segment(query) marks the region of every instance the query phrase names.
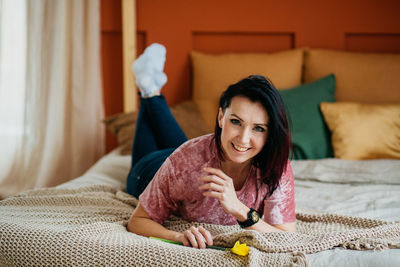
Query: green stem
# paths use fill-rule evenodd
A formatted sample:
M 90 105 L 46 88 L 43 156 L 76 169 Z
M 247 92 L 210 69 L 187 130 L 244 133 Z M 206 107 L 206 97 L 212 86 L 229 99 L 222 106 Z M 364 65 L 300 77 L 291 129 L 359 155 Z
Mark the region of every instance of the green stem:
M 183 245 L 183 243 L 176 241 L 170 240 L 154 237 L 148 237 L 151 239 L 159 240 L 164 242 L 169 243 L 180 245 Z M 222 250 L 225 251 L 230 249 L 222 247 L 214 246 L 210 246 L 206 245 L 206 248 L 209 248 L 218 250 Z

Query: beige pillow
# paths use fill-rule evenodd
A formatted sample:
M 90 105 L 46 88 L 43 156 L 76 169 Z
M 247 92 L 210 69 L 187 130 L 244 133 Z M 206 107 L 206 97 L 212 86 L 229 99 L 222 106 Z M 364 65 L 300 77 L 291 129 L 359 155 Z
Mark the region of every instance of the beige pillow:
M 219 97 L 224 90 L 231 84 L 235 83 L 248 76 L 254 74 L 263 75 L 269 78 L 277 88 L 289 88 L 297 86 L 301 84 L 302 74 L 303 54 L 303 50 L 297 49 L 274 53 L 257 53 L 250 54 L 246 53 L 224 54 L 206 54 L 198 52 L 191 52 L 192 68 L 193 72 L 193 99 L 199 108 L 201 114 L 206 122 L 210 127 L 214 127 L 218 106 Z
M 108 117 L 103 121 L 109 131 L 117 137 L 117 140 L 120 147 L 120 153 L 123 155 L 131 154 L 131 152 L 136 125 L 137 116 L 137 112 L 130 112 L 128 113 L 121 113 Z M 178 105 L 171 107 L 171 111 L 179 124 L 189 139 L 209 133 L 213 131 L 203 120 L 194 102 L 192 101 L 187 101 Z
M 322 102 L 320 106 L 322 112 L 325 120 L 332 134 L 332 144 L 335 157 L 350 160 L 373 159 L 388 158 L 400 158 L 400 104 L 365 104 L 345 102 L 338 102 L 334 103 Z
M 305 51 L 304 68 L 304 78 L 306 83 L 316 80 L 332 73 L 336 76 L 336 91 L 335 96 L 337 101 L 344 101 L 375 104 L 386 103 L 400 103 L 400 54 L 384 54 L 362 53 L 335 51 L 331 50 L 311 49 Z

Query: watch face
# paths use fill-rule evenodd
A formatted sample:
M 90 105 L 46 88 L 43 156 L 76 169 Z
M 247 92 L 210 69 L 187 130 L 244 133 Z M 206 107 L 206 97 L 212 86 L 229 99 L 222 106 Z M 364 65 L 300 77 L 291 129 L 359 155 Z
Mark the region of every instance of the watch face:
M 257 212 L 256 211 L 252 211 L 251 216 L 252 221 L 254 222 L 258 222 L 259 218 L 259 216 Z

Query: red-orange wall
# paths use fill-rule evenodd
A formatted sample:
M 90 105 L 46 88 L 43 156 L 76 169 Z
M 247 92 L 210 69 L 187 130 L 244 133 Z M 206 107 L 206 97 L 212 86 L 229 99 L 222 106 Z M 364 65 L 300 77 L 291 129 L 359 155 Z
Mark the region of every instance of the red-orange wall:
M 137 0 L 138 54 L 146 46 L 154 42 L 163 43 L 167 48 L 167 60 L 165 68 L 169 80 L 163 90 L 169 103 L 175 104 L 190 97 L 190 62 L 188 52 L 194 50 L 209 52 L 270 52 L 299 47 L 327 48 L 349 51 L 395 53 L 400 53 L 400 0 L 283 0 L 279 1 L 263 0 Z M 106 115 L 114 114 L 122 111 L 122 68 L 121 5 L 119 0 L 102 0 L 102 48 L 104 96 Z M 107 150 L 116 146 L 115 139 L 107 135 Z

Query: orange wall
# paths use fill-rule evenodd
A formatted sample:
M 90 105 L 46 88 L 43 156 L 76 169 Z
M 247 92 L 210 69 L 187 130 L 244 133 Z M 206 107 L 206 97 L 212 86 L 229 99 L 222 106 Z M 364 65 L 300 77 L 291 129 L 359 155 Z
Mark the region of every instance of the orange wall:
M 169 80 L 163 90 L 169 103 L 175 104 L 190 97 L 190 62 L 188 52 L 192 50 L 208 52 L 271 52 L 299 47 L 327 48 L 349 51 L 395 53 L 400 53 L 400 0 L 284 0 L 280 1 L 264 0 L 143 0 L 137 0 L 138 54 L 146 46 L 154 42 L 163 43 L 167 49 L 167 60 L 165 68 Z M 121 5 L 119 0 L 102 0 L 102 43 L 103 79 L 106 115 L 122 112 L 122 82 Z M 112 136 L 107 136 L 107 150 L 115 147 L 116 143 Z

